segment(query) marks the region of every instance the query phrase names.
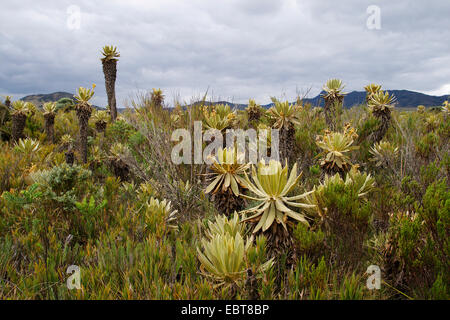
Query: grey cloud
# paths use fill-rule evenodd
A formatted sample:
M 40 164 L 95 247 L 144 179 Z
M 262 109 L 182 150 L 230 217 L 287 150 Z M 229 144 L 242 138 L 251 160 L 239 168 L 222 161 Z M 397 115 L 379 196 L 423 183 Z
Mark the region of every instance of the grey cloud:
M 30 1 L 2 3 L 0 37 L 0 92 L 14 95 L 50 92 L 60 90 L 74 92 L 76 87 L 97 84 L 95 104 L 106 105 L 106 98 L 100 61 L 100 48 L 107 43 L 117 45 L 122 55 L 118 64 L 117 95 L 120 104 L 138 91 L 159 87 L 169 96 L 180 96 L 187 101 L 191 95 L 202 95 L 209 86 L 214 96 L 239 102 L 254 98 L 265 104 L 272 95 L 285 95 L 291 100 L 297 91 L 312 88 L 311 95 L 317 94 L 325 81 L 332 77 L 341 77 L 347 85 L 347 90 L 360 90 L 369 82 L 380 82 L 385 88 L 431 91 L 450 83 L 450 54 L 449 45 L 450 31 L 447 15 L 450 10 L 450 2 L 431 0 L 426 2 L 401 0 L 375 2 L 381 7 L 382 30 L 370 30 L 366 28 L 366 8 L 375 1 L 349 0 L 336 5 L 336 1 L 252 0 L 209 1 L 205 0 L 179 1 L 174 0 L 73 2 L 44 0 L 37 2 Z M 82 12 L 81 29 L 71 31 L 66 27 L 67 9 L 72 4 L 78 5 Z

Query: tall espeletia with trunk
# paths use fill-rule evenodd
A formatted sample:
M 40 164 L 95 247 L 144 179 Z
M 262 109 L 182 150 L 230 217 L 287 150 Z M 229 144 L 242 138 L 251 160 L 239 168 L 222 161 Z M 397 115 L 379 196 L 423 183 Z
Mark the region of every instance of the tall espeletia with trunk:
M 163 109 L 164 97 L 162 90 L 153 88 L 151 95 L 151 102 L 153 106 L 154 107 L 158 109 Z
M 263 114 L 263 108 L 252 99 L 250 99 L 248 105 L 249 106 L 245 109 L 247 113 L 249 126 L 255 129 L 258 127 L 258 123 Z
M 75 108 L 76 112 L 79 122 L 79 147 L 81 158 L 84 163 L 87 163 L 87 145 L 88 125 L 89 119 L 91 116 L 93 109 L 89 101 L 94 94 L 95 85 L 93 85 L 92 89 L 88 89 L 81 87 L 78 89 L 78 93 L 75 97 L 76 102 Z
M 19 139 L 23 137 L 23 131 L 25 127 L 27 117 L 30 112 L 30 103 L 26 102 L 20 100 L 16 101 L 12 104 L 12 110 L 11 114 L 12 122 L 12 127 L 11 131 L 12 141 L 15 142 L 19 141 Z
M 99 111 L 95 111 L 92 116 L 92 119 L 95 125 L 96 129 L 98 133 L 104 133 L 106 129 L 109 120 L 109 116 L 107 111 L 103 110 L 97 110 Z
M 115 92 L 115 84 L 117 72 L 117 65 L 118 57 L 120 57 L 120 53 L 117 51 L 117 47 L 109 46 L 104 46 L 102 51 L 103 57 L 101 59 L 103 67 L 103 71 L 105 79 L 105 86 L 107 94 L 108 100 L 108 104 L 110 109 L 111 119 L 113 122 L 117 117 L 117 110 Z
M 56 103 L 54 102 L 48 102 L 43 105 L 43 114 L 45 122 L 45 131 L 47 136 L 47 140 L 51 143 L 54 143 L 54 125 L 55 119 L 57 112 Z
M 11 107 L 12 96 L 6 95 L 4 100 L 4 104 L 9 110 Z
M 275 105 L 266 112 L 273 123 L 272 128 L 280 130 L 280 141 L 279 145 L 280 157 L 283 163 L 288 162 L 291 166 L 295 161 L 295 149 L 296 145 L 295 138 L 295 125 L 299 125 L 299 115 L 301 108 L 301 106 L 295 104 L 291 104 L 287 101 L 281 102 L 272 97 L 273 104 Z
M 366 102 L 368 106 L 369 102 L 375 94 L 377 94 L 381 89 L 381 85 L 375 84 L 370 84 L 364 87 L 364 88 L 366 92 Z
M 372 139 L 375 144 L 381 141 L 385 135 L 389 127 L 391 120 L 391 112 L 394 107 L 395 100 L 394 96 L 388 94 L 388 92 L 384 92 L 380 90 L 371 97 L 368 103 L 368 106 L 373 115 L 380 121 L 379 126 L 373 134 Z
M 342 81 L 338 79 L 329 79 L 323 89 L 323 97 L 325 102 L 324 109 L 326 123 L 328 127 L 331 131 L 335 131 L 337 128 L 337 120 L 340 116 L 340 109 L 342 108 L 343 104 L 344 97 L 346 93 L 343 92 L 344 86 Z

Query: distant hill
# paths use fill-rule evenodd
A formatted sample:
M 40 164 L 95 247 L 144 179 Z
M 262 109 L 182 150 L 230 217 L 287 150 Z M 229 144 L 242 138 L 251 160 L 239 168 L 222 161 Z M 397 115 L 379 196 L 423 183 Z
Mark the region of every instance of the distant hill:
M 396 99 L 396 107 L 404 108 L 411 107 L 416 107 L 419 105 L 423 105 L 427 107 L 438 106 L 442 105 L 442 103 L 448 99 L 449 95 L 443 96 L 432 96 L 417 92 L 405 90 L 387 90 L 389 93 L 394 95 Z M 366 93 L 363 91 L 354 91 L 347 94 L 344 99 L 344 106 L 348 108 L 357 105 L 365 103 Z M 310 99 L 304 99 L 304 102 L 308 102 L 315 106 L 323 106 L 324 102 L 319 95 L 315 97 Z
M 419 105 L 423 105 L 427 107 L 440 106 L 444 103 L 443 102 L 449 99 L 449 95 L 441 96 L 432 96 L 417 92 L 405 90 L 387 90 L 389 93 L 394 95 L 396 99 L 396 107 L 401 108 L 414 108 Z M 366 95 L 365 91 L 354 91 L 347 94 L 344 99 L 344 107 L 349 108 L 356 105 L 364 104 L 365 102 Z M 303 103 L 309 103 L 314 106 L 319 106 L 323 107 L 324 101 L 321 96 L 322 92 L 314 98 L 307 98 L 303 99 Z M 225 101 L 219 101 L 212 104 L 227 104 L 234 108 L 241 109 L 241 110 L 246 108 L 248 104 L 232 103 Z M 269 108 L 273 106 L 273 103 L 267 104 L 261 106 L 265 108 Z M 206 104 L 211 104 L 211 102 L 207 102 Z
M 442 105 L 445 100 L 449 99 L 449 95 L 441 96 L 432 96 L 417 92 L 405 90 L 388 90 L 389 93 L 393 94 L 396 98 L 396 106 L 401 108 L 416 107 L 419 105 L 423 105 L 427 107 L 438 106 Z M 69 98 L 73 99 L 73 94 L 66 92 L 54 92 L 56 93 L 28 95 L 20 100 L 32 102 L 38 106 L 42 106 L 45 102 L 56 101 L 62 98 Z M 348 108 L 357 105 L 365 103 L 366 92 L 362 91 L 354 91 L 347 94 L 344 99 L 344 106 Z M 312 104 L 314 106 L 323 106 L 324 102 L 320 94 L 313 98 L 306 98 L 302 101 Z M 245 109 L 248 104 L 238 104 L 225 101 L 219 101 L 214 104 L 221 103 L 228 104 L 233 107 L 239 109 Z M 268 108 L 274 104 L 268 104 L 262 106 Z M 118 111 L 123 111 L 120 107 Z M 93 106 L 98 109 L 100 107 Z
M 55 93 L 45 94 L 41 94 L 29 95 L 22 98 L 20 100 L 28 102 L 32 102 L 34 104 L 38 107 L 42 107 L 44 103 L 49 102 L 54 102 L 60 100 L 58 99 L 67 98 L 74 100 L 74 94 L 66 92 L 53 92 Z M 103 109 L 95 105 L 92 106 L 96 109 Z
M 53 92 L 55 93 L 45 94 L 41 94 L 29 95 L 22 98 L 20 99 L 27 102 L 31 102 L 40 108 L 44 103 L 48 102 L 57 101 L 62 98 L 67 98 L 74 99 L 73 94 L 65 92 Z

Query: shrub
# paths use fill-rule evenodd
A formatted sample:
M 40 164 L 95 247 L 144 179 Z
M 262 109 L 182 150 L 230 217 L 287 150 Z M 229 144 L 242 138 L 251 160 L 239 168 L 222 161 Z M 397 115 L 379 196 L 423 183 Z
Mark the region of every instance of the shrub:
M 325 249 L 325 233 L 320 229 L 315 230 L 311 230 L 302 224 L 297 224 L 297 226 L 294 230 L 293 235 L 295 243 L 299 256 L 305 256 L 314 261 L 320 257 L 323 253 Z
M 59 166 L 56 166 L 48 170 L 40 170 L 35 172 L 31 175 L 32 179 L 38 186 L 44 195 L 44 199 L 52 201 L 67 210 L 71 210 L 75 208 L 75 203 L 86 191 L 88 180 L 91 176 L 91 171 L 84 169 L 80 166 L 70 166 L 65 163 Z
M 370 175 L 352 169 L 347 175 L 345 181 L 337 174 L 332 177 L 326 177 L 324 183 L 315 189 L 313 193 L 307 196 L 307 203 L 316 205 L 311 209 L 307 209 L 317 217 L 317 222 L 325 233 L 328 246 L 332 251 L 330 254 L 337 259 L 337 263 L 341 263 L 358 264 L 364 255 L 363 244 L 367 237 L 372 216 L 370 203 L 366 201 L 367 194 L 373 189 L 374 181 Z
M 442 285 L 442 280 L 445 284 L 449 282 L 448 272 L 449 264 L 448 258 L 450 251 L 448 240 L 450 227 L 450 193 L 445 179 L 435 182 L 429 186 L 422 200 L 422 205 L 416 205 L 416 212 L 399 212 L 391 214 L 389 236 L 383 252 L 385 257 L 385 267 L 388 278 L 394 285 L 406 291 L 410 294 L 423 298 L 444 297 L 448 300 L 449 294 L 447 287 Z

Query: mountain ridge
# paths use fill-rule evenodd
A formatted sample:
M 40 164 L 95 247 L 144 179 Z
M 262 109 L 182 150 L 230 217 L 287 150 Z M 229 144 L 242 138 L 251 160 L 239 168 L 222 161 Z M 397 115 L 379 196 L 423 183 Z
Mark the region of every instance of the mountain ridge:
M 438 106 L 442 105 L 445 100 L 449 99 L 449 95 L 435 96 L 413 91 L 405 90 L 387 90 L 388 92 L 396 97 L 396 107 L 405 108 L 417 107 L 419 105 L 423 105 L 427 107 Z M 73 99 L 73 94 L 66 92 L 60 91 L 47 94 L 39 94 L 27 95 L 20 100 L 32 102 L 39 106 L 46 102 L 56 101 L 62 98 L 69 98 Z M 354 91 L 347 93 L 344 99 L 344 107 L 348 108 L 357 105 L 365 103 L 365 99 L 366 95 L 365 91 Z M 303 103 L 309 103 L 314 106 L 323 106 L 324 102 L 321 96 L 322 93 L 312 98 L 304 98 Z M 212 103 L 216 104 L 221 103 L 228 104 L 233 107 L 240 109 L 246 108 L 248 104 L 240 103 L 233 103 L 226 101 L 219 101 L 215 102 L 208 102 L 208 104 Z M 269 103 L 261 106 L 267 108 L 273 106 L 273 103 Z

